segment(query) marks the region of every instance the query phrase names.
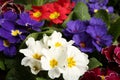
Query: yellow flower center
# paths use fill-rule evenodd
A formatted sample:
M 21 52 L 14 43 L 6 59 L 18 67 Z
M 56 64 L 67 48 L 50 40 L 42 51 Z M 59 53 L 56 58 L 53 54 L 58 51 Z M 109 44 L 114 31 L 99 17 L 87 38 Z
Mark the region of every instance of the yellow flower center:
M 98 11 L 98 9 L 96 9 L 95 8 L 94 13 L 97 13 Z
M 50 59 L 50 67 L 53 68 L 57 66 L 58 65 L 58 61 L 56 59 L 52 59 L 51 61 Z
M 10 44 L 7 40 L 3 40 L 3 44 L 5 47 L 9 47 L 10 45 Z
M 59 47 L 63 45 L 59 42 L 56 42 L 55 45 L 55 47 Z
M 68 67 L 71 68 L 75 66 L 76 66 L 76 62 L 73 57 L 68 57 L 70 58 L 67 58 Z
M 32 56 L 34 59 L 41 60 L 42 55 L 38 54 L 39 53 L 34 53 Z
M 80 47 L 85 48 L 86 46 L 87 45 L 83 42 L 80 42 Z
M 33 66 L 33 70 L 35 71 L 38 71 L 39 69 L 39 67 L 37 66 Z
M 101 80 L 105 80 L 105 76 L 100 76 L 101 78 Z
M 60 15 L 60 13 L 56 12 L 54 12 L 50 14 L 49 18 L 51 19 L 55 19 L 59 17 Z
M 108 8 L 107 10 L 106 8 L 106 12 L 109 12 Z
M 33 13 L 33 17 L 36 17 L 37 18 L 41 16 L 43 14 L 39 11 L 37 11 Z
M 12 30 L 11 33 L 12 36 L 17 36 L 23 33 L 18 30 Z

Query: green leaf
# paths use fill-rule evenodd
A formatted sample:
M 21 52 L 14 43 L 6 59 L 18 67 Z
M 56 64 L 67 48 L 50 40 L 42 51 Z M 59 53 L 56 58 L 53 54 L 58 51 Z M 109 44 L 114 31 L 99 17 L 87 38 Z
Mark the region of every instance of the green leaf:
M 113 37 L 114 41 L 117 40 L 117 39 L 120 35 L 120 18 L 118 19 L 117 20 L 117 21 L 111 24 L 109 31 L 109 34 L 110 32 Z
M 5 70 L 4 60 L 0 55 L 0 68 L 1 70 Z
M 13 58 L 5 58 L 5 64 L 8 69 L 10 69 L 14 67 L 15 65 L 16 60 Z
M 73 11 L 74 12 L 74 16 L 73 17 L 77 18 L 75 19 L 84 20 L 89 20 L 90 18 L 90 14 L 89 14 L 87 5 L 82 2 L 78 2 L 80 3 L 77 3 Z
M 70 20 L 72 19 L 73 13 L 74 12 L 71 12 L 66 20 L 63 22 L 62 26 L 65 27 L 66 27 L 66 23 Z
M 96 12 L 94 16 L 97 18 L 101 18 L 108 26 L 109 28 L 110 24 L 110 21 L 109 16 L 107 11 L 103 10 L 98 10 L 98 12 Z
M 90 61 L 88 65 L 90 70 L 91 69 L 101 66 L 102 66 L 102 63 L 97 60 L 97 59 L 93 57 L 94 58 L 90 58 Z
M 27 4 L 29 5 L 25 5 L 25 10 L 31 10 L 32 6 L 31 4 Z

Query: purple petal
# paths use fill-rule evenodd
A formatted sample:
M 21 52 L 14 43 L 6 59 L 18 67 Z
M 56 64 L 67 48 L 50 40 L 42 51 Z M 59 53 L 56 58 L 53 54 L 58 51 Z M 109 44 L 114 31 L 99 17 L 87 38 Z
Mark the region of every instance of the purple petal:
M 17 48 L 13 45 L 9 46 L 11 47 L 5 47 L 7 48 L 3 51 L 6 56 L 12 57 L 17 54 L 15 53 L 17 52 L 16 49 Z
M 17 18 L 17 14 L 14 12 L 10 10 L 10 11 L 5 12 L 4 14 L 4 18 L 11 21 L 15 21 Z

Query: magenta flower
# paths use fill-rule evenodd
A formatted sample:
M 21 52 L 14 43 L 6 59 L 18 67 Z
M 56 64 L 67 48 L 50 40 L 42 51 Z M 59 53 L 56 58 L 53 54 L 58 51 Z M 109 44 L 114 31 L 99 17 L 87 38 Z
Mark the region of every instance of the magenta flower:
M 116 63 L 118 63 L 120 66 L 120 45 L 118 45 L 114 50 L 114 57 L 113 57 Z
M 102 53 L 106 58 L 108 61 L 109 62 L 116 62 L 119 66 L 120 64 L 120 45 L 115 46 L 117 45 L 112 45 L 112 46 L 105 48 L 102 49 Z
M 113 71 L 108 68 L 94 68 L 94 69 L 87 71 L 80 80 L 120 80 L 120 76 L 117 72 Z

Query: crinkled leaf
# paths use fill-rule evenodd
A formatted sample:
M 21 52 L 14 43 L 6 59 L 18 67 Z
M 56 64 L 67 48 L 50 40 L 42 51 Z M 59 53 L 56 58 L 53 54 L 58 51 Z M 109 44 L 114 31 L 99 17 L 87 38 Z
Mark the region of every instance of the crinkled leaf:
M 91 69 L 101 66 L 102 66 L 102 63 L 97 60 L 97 59 L 93 57 L 94 58 L 90 58 L 90 61 L 88 65 L 90 70 Z
M 108 28 L 110 25 L 110 21 L 109 16 L 107 12 L 108 11 L 102 10 L 98 10 L 98 12 L 96 12 L 94 16 L 98 18 L 104 19 L 102 20 L 107 24 Z
M 73 11 L 74 12 L 74 16 L 73 17 L 77 18 L 75 19 L 85 20 L 89 20 L 90 18 L 90 14 L 89 14 L 87 5 L 82 2 L 78 2 L 75 7 Z
M 114 41 L 117 40 L 117 39 L 120 35 L 120 17 L 117 21 L 111 24 L 109 31 L 113 37 Z

